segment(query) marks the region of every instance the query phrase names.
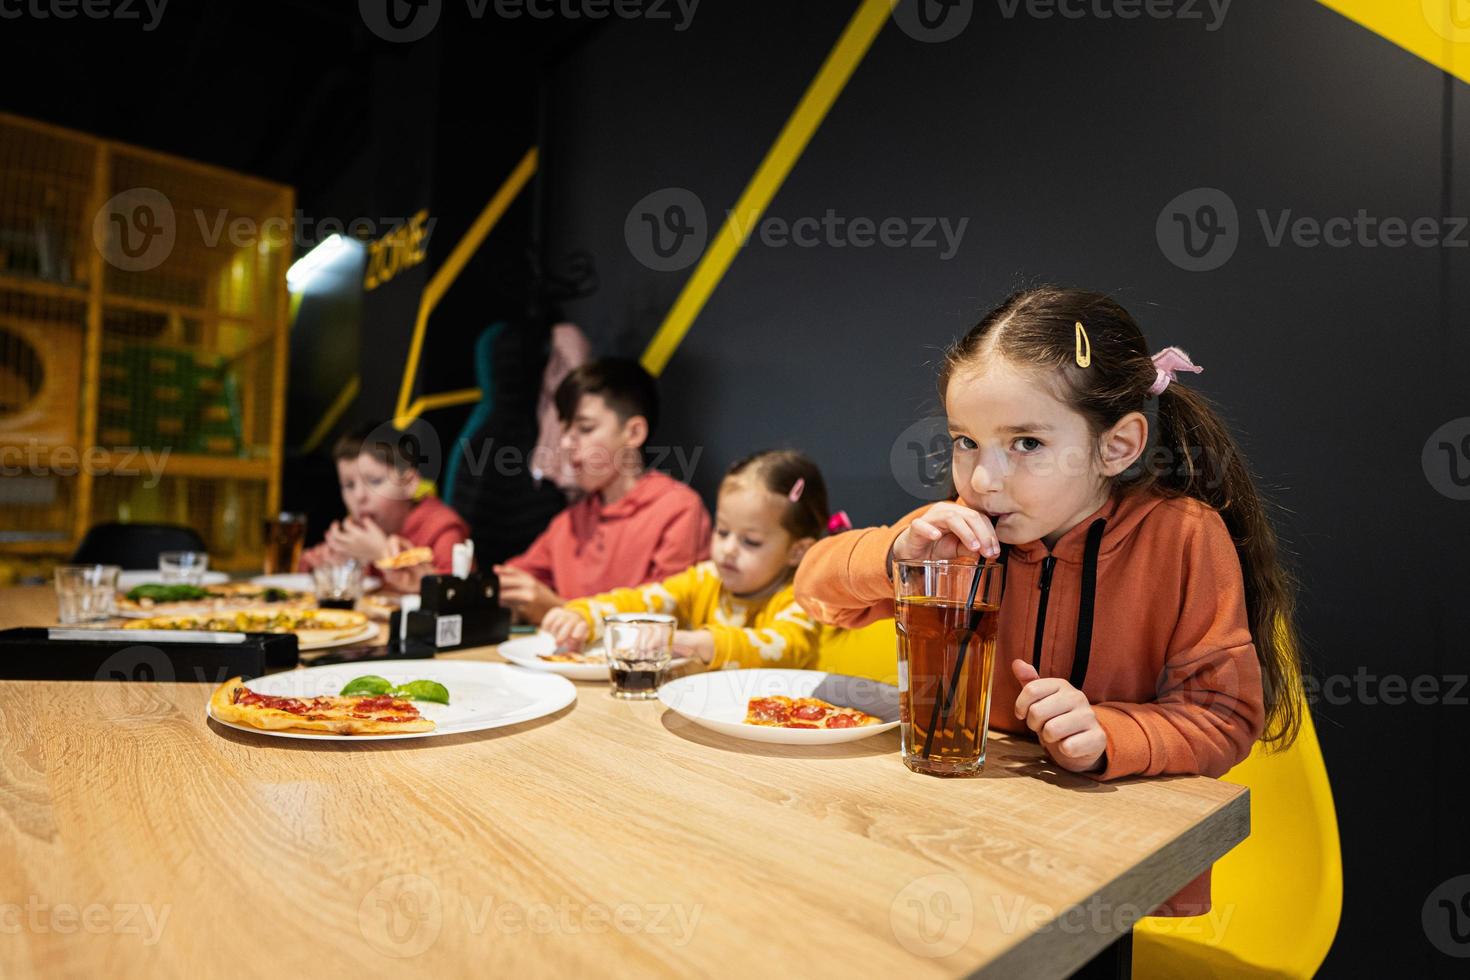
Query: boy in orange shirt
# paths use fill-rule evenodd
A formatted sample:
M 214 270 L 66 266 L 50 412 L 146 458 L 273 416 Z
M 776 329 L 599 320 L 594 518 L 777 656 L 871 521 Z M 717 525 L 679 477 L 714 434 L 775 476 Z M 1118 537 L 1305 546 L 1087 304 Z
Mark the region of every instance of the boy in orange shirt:
M 646 467 L 643 450 L 658 421 L 658 398 L 655 380 L 635 360 L 607 359 L 577 367 L 558 387 L 555 400 L 564 431 L 560 445 L 585 496 L 558 515 L 526 552 L 493 569 L 500 579 L 502 601 L 531 623 L 539 623 L 546 613 L 571 599 L 664 579 L 708 557 L 711 519 L 700 497 L 685 484 Z

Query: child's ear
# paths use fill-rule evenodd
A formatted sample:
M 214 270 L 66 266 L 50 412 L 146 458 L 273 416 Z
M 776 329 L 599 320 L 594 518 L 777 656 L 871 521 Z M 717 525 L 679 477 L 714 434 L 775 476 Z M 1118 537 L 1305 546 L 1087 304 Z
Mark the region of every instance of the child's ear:
M 628 418 L 623 425 L 624 443 L 631 448 L 641 448 L 648 438 L 649 430 L 647 419 L 641 415 Z
M 816 541 L 814 537 L 805 537 L 796 540 L 789 546 L 787 559 L 789 567 L 793 568 L 798 566 L 805 554 Z
M 416 467 L 412 467 L 395 473 L 397 488 L 393 494 L 396 499 L 405 500 L 412 502 L 416 496 L 416 492 L 421 482 L 421 475 Z
M 1147 419 L 1141 412 L 1130 412 L 1102 435 L 1100 442 L 1103 474 L 1109 477 L 1117 476 L 1133 464 L 1146 448 L 1148 433 Z

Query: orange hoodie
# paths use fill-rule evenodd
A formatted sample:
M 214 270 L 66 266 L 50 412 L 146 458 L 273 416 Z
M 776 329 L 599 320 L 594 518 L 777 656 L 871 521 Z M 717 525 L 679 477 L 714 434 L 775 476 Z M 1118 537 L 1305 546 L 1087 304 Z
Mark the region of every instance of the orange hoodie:
M 1009 546 L 1000 614 L 991 726 L 1002 731 L 1030 734 L 1013 709 L 1020 687 L 1008 665 L 1018 657 L 1032 662 L 1042 676 L 1064 677 L 1086 694 L 1106 735 L 1105 768 L 1092 778 L 1108 780 L 1137 775 L 1192 774 L 1220 776 L 1248 755 L 1265 722 L 1260 669 L 1247 620 L 1242 572 L 1230 535 L 1219 513 L 1199 500 L 1140 493 L 1113 498 L 1061 537 L 1049 552 L 1042 541 Z M 914 511 L 892 526 L 851 531 L 816 543 L 802 562 L 795 580 L 795 597 L 817 620 L 854 628 L 894 614 L 893 589 L 887 570 L 888 553 L 897 535 L 929 506 Z M 1211 908 L 1208 870 L 1153 914 L 1198 915 Z

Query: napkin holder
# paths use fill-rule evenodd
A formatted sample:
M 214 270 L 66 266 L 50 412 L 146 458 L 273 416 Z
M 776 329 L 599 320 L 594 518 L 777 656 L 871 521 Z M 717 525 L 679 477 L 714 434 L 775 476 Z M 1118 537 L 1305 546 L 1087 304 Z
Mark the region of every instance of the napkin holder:
M 498 576 L 474 570 L 463 576 L 431 575 L 422 579 L 418 608 L 395 613 L 389 624 L 390 645 L 398 646 L 411 655 L 431 656 L 438 652 L 493 645 L 503 642 L 509 637 L 511 612 L 500 604 Z
M 54 627 L 27 627 L 0 631 L 0 680 L 74 680 L 188 682 L 218 684 L 234 676 L 259 677 L 271 669 L 296 667 L 299 661 L 297 636 L 289 634 L 130 630 Z

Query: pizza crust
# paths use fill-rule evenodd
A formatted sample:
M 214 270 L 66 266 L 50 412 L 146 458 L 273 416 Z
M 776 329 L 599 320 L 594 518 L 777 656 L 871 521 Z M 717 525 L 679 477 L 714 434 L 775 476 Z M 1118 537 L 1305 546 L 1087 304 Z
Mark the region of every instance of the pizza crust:
M 433 561 L 433 551 L 427 547 L 416 547 L 404 551 L 392 556 L 379 559 L 373 563 L 381 570 L 395 570 L 407 568 L 429 563 Z

